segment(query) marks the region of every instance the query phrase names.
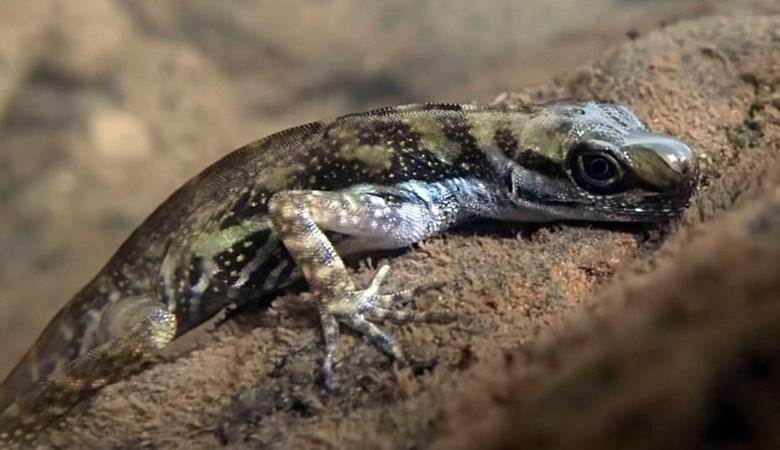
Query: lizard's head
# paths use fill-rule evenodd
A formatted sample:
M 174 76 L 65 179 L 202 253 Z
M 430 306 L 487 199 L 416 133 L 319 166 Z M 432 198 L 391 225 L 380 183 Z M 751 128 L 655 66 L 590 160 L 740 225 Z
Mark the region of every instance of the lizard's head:
M 593 102 L 556 102 L 539 106 L 525 121 L 512 130 L 518 145 L 509 157 L 513 162 L 508 178 L 513 199 L 523 208 L 531 207 L 544 217 L 613 221 L 653 221 L 676 215 L 684 208 L 695 187 L 698 176 L 695 155 L 685 143 L 667 136 L 650 133 L 642 121 L 629 109 L 621 105 Z

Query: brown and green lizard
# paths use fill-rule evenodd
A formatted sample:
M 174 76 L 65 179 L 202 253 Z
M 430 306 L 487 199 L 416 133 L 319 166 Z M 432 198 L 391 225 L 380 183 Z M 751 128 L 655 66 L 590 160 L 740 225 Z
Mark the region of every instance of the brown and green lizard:
M 340 256 L 375 250 L 406 247 L 457 224 L 481 218 L 529 222 L 567 220 L 602 221 L 659 221 L 676 215 L 684 208 L 697 182 L 695 158 L 688 146 L 678 140 L 649 132 L 640 119 L 626 107 L 607 103 L 562 101 L 538 105 L 496 105 L 418 104 L 381 109 L 308 124 L 274 134 L 230 153 L 182 186 L 139 226 L 95 278 L 61 309 L 26 355 L 0 387 L 0 449 L 33 435 L 95 390 L 122 377 L 133 366 L 227 306 L 270 297 L 303 276 L 317 302 L 324 343 L 322 374 L 325 387 L 332 388 L 340 324 L 356 330 L 390 356 L 401 359 L 401 351 L 392 337 L 381 330 L 377 322 L 437 321 L 448 315 L 442 312 L 392 309 L 394 303 L 431 287 L 419 286 L 396 292 L 382 292 L 381 285 L 389 269 L 382 266 L 366 289 L 356 287 Z

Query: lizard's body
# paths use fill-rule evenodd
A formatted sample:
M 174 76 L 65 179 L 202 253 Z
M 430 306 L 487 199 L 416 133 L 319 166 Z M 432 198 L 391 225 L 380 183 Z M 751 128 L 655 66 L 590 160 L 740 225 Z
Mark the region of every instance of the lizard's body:
M 326 385 L 330 385 L 339 322 L 356 329 L 389 354 L 399 358 L 400 350 L 372 321 L 389 319 L 401 322 L 442 318 L 439 313 L 389 310 L 392 301 L 408 297 L 426 287 L 389 294 L 376 292 L 387 268 L 382 268 L 368 290 L 356 290 L 338 254 L 404 247 L 464 221 L 482 217 L 526 221 L 566 219 L 597 220 L 658 220 L 678 213 L 696 184 L 692 152 L 681 142 L 648 133 L 642 123 L 626 108 L 614 105 L 560 102 L 544 105 L 412 105 L 344 116 L 283 131 L 236 150 L 192 179 L 163 203 L 127 240 L 101 272 L 58 313 L 29 352 L 0 387 L 0 442 L 16 440 L 63 414 L 89 392 L 117 379 L 127 368 L 231 304 L 266 298 L 303 276 L 317 298 L 325 342 L 323 370 Z

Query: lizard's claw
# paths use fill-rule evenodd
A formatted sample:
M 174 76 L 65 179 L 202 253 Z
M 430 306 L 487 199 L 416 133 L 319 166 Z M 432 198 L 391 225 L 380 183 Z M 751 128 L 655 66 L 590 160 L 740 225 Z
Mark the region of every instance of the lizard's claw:
M 369 285 L 366 289 L 349 292 L 332 301 L 325 301 L 326 312 L 333 315 L 339 322 L 363 332 L 362 327 L 358 329 L 353 326 L 355 318 L 364 319 L 375 322 L 386 320 L 401 324 L 411 322 L 434 322 L 445 323 L 455 319 L 454 313 L 440 310 L 430 311 L 396 310 L 390 309 L 394 303 L 407 302 L 421 293 L 442 287 L 446 283 L 439 281 L 432 281 L 415 287 L 382 294 L 378 292 L 390 269 L 389 265 L 383 265 L 377 271 Z
M 337 324 L 341 323 L 366 336 L 371 342 L 388 355 L 397 360 L 403 360 L 403 353 L 393 337 L 381 330 L 374 322 L 388 320 L 398 324 L 421 321 L 443 323 L 449 322 L 455 319 L 455 314 L 449 311 L 421 311 L 388 309 L 395 301 L 407 301 L 420 293 L 441 287 L 445 283 L 438 281 L 431 282 L 416 287 L 383 294 L 378 292 L 390 269 L 388 265 L 380 267 L 367 288 L 363 290 L 349 291 L 341 295 L 323 299 L 321 310 L 321 316 L 326 348 L 322 371 L 326 387 L 333 388 L 333 359 L 336 350 L 338 333 Z

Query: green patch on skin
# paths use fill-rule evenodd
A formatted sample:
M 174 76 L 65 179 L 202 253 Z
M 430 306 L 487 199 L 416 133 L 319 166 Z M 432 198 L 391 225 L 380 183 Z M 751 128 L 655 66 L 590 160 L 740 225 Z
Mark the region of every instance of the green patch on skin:
M 304 171 L 306 168 L 300 165 L 292 164 L 288 166 L 278 166 L 269 171 L 262 179 L 262 184 L 271 192 L 277 192 L 283 190 L 289 186 L 291 180 L 295 174 Z
M 436 117 L 431 115 L 419 115 L 408 119 L 408 123 L 419 136 L 422 146 L 427 150 L 436 155 L 441 160 L 447 163 L 452 163 L 458 159 L 462 152 L 462 147 L 460 143 L 451 140 L 444 134 L 440 120 Z
M 355 145 L 344 146 L 341 151 L 341 155 L 344 160 L 355 160 L 361 162 L 369 171 L 378 172 L 382 172 L 390 169 L 396 152 L 391 147 L 380 145 L 373 145 L 359 144 Z
M 535 145 L 528 146 L 528 149 L 534 151 L 542 156 L 561 164 L 565 161 L 565 152 L 562 146 L 562 142 L 560 136 L 552 134 L 546 131 L 540 130 L 535 130 L 533 134 L 535 138 L 525 141 L 535 143 Z
M 272 227 L 271 221 L 268 215 L 259 220 L 244 220 L 240 224 L 212 233 L 208 233 L 199 237 L 195 244 L 194 249 L 197 255 L 207 259 L 210 259 L 223 252 L 245 239 L 249 236 L 261 230 L 268 229 Z
M 357 128 L 346 124 L 346 125 L 332 128 L 329 133 L 330 145 L 333 149 L 338 151 L 339 157 L 345 161 L 357 161 L 364 165 L 366 170 L 378 173 L 389 170 L 392 166 L 395 155 L 395 151 L 391 147 L 382 145 L 371 145 L 361 143 L 360 137 L 361 131 Z
M 477 141 L 479 147 L 484 150 L 492 149 L 496 147 L 495 139 L 496 131 L 502 128 L 507 128 L 509 121 L 506 119 L 505 114 L 498 114 L 491 112 L 478 113 L 471 117 L 471 133 Z
M 570 128 L 564 127 L 557 115 L 544 111 L 526 120 L 516 124 L 512 127 L 515 134 L 520 142 L 524 143 L 522 150 L 530 150 L 543 156 L 548 159 L 560 164 L 564 162 L 566 158 L 566 137 L 568 136 Z

